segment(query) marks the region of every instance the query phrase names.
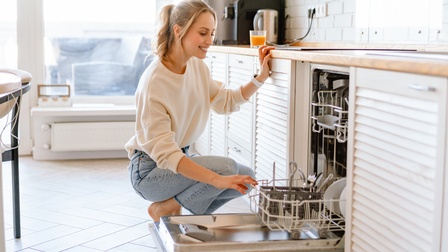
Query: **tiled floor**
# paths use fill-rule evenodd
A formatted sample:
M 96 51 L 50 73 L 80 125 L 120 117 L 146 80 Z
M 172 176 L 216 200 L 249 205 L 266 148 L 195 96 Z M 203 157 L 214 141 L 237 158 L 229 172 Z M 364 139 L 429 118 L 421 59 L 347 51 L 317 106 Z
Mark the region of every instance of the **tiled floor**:
M 118 251 L 158 251 L 149 232 L 148 226 L 152 221 L 146 211 L 148 203 L 137 195 L 131 188 L 127 173 L 128 159 L 88 160 L 58 161 L 35 161 L 30 157 L 20 157 L 21 222 L 22 237 L 16 240 L 13 235 L 11 191 L 11 175 L 10 162 L 3 162 L 3 191 L 5 215 L 6 252 L 19 251 L 29 252 L 42 251 L 48 252 L 55 251 L 79 252 Z M 233 201 L 220 209 L 218 213 L 250 212 L 248 204 L 244 199 L 240 198 Z M 182 214 L 190 214 L 184 210 Z

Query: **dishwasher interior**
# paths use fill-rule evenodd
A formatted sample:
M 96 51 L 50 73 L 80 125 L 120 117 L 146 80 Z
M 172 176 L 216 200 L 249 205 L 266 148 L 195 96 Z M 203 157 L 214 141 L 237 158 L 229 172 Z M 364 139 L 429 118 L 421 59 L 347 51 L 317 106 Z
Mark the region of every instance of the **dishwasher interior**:
M 349 93 L 349 74 L 345 72 L 334 70 L 325 70 L 317 68 L 313 69 L 311 103 L 310 160 L 308 170 L 312 173 L 325 178 L 333 176 L 332 180 L 346 177 L 347 149 L 347 142 Z
M 348 114 L 348 89 L 349 77 L 348 72 L 313 68 L 312 73 L 310 100 L 309 108 L 310 112 L 309 166 L 304 171 L 293 162 L 289 164 L 289 179 L 275 179 L 275 160 L 272 165 L 273 177 L 271 181 L 263 180 L 249 194 L 251 214 L 230 214 L 166 216 L 152 226 L 151 231 L 162 251 L 343 251 L 345 230 L 345 190 Z

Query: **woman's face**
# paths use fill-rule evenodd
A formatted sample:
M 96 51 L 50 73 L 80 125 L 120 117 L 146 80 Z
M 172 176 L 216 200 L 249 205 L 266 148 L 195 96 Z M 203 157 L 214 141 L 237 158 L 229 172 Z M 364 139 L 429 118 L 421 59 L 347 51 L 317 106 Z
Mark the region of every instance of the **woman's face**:
M 185 53 L 190 57 L 196 57 L 202 59 L 206 57 L 207 50 L 213 43 L 215 31 L 215 20 L 213 15 L 208 12 L 204 12 L 198 16 L 196 20 L 185 35 L 182 40 L 182 45 Z

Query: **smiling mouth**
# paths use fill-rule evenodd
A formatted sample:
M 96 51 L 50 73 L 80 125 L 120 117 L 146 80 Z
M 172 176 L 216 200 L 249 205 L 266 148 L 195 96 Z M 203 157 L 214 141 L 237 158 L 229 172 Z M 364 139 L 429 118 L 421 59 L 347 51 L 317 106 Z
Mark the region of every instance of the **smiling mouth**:
M 207 47 L 199 47 L 201 50 L 207 52 L 209 48 Z

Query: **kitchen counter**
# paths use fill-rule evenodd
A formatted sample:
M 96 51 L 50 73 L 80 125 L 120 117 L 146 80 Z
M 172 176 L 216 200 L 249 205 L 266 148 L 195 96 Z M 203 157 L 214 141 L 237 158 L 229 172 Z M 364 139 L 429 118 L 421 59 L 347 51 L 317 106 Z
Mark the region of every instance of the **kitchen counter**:
M 302 61 L 325 64 L 345 66 L 352 66 L 412 73 L 448 77 L 448 53 L 444 52 L 436 53 L 437 52 L 414 51 L 399 51 L 375 49 L 339 49 L 331 50 L 325 49 L 319 50 L 319 48 L 311 50 L 310 46 L 303 50 L 299 47 L 290 47 L 287 49 L 282 48 L 271 52 L 273 58 L 278 58 Z M 250 55 L 257 56 L 257 49 L 253 49 L 246 46 L 212 46 L 209 52 L 217 52 Z

